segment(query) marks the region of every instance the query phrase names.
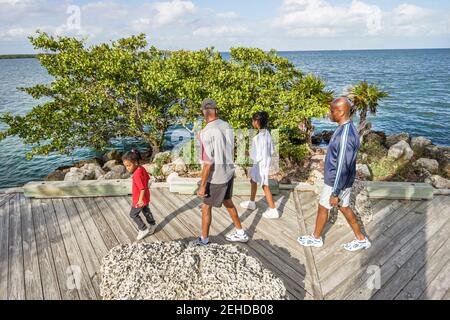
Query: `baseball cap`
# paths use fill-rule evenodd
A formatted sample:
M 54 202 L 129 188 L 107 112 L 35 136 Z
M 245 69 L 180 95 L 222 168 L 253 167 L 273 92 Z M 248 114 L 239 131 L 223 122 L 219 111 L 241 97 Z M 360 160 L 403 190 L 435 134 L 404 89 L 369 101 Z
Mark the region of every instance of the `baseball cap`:
M 204 99 L 201 105 L 201 110 L 213 109 L 217 109 L 217 104 L 215 100 L 211 99 Z

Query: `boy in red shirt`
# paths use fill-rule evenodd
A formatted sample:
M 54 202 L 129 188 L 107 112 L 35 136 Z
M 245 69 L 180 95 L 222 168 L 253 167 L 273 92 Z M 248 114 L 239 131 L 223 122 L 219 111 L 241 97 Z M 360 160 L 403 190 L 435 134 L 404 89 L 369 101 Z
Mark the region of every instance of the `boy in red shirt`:
M 130 216 L 136 224 L 139 230 L 137 237 L 137 241 L 142 239 L 151 234 L 153 234 L 156 228 L 156 223 L 149 208 L 150 198 L 150 193 L 148 183 L 150 178 L 145 168 L 140 165 L 141 156 L 138 150 L 134 149 L 125 154 L 122 158 L 123 163 L 126 168 L 132 175 L 132 208 L 130 212 Z M 148 228 L 140 216 L 140 212 L 142 212 L 148 223 L 149 227 Z

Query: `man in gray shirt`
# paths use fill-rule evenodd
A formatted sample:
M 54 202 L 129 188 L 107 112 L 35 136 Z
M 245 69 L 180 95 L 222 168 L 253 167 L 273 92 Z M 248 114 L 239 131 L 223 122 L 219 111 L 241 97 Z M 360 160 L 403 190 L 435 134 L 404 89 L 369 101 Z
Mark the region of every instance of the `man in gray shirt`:
M 212 218 L 212 207 L 218 207 L 225 206 L 235 226 L 235 230 L 226 236 L 227 240 L 233 242 L 248 242 L 248 236 L 242 228 L 238 213 L 232 199 L 232 195 L 235 169 L 234 162 L 234 137 L 233 130 L 229 124 L 218 117 L 216 102 L 211 99 L 207 99 L 202 102 L 202 112 L 207 124 L 201 132 L 199 137 L 202 145 L 202 161 L 203 163 L 201 184 L 198 192 L 198 196 L 203 198 L 204 202 L 202 206 L 202 235 L 192 244 L 199 245 L 207 245 L 209 242 L 209 231 Z

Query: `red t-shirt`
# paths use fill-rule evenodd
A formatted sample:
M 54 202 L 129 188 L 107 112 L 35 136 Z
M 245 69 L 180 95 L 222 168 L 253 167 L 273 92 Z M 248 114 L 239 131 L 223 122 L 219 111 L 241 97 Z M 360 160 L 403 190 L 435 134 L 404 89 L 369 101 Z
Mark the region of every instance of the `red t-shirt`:
M 150 201 L 150 193 L 148 183 L 150 179 L 149 175 L 146 170 L 146 169 L 141 166 L 139 166 L 133 174 L 132 179 L 132 204 L 133 208 L 137 208 L 137 204 L 139 200 L 141 190 L 145 190 L 143 201 L 144 201 L 144 207 L 148 205 Z

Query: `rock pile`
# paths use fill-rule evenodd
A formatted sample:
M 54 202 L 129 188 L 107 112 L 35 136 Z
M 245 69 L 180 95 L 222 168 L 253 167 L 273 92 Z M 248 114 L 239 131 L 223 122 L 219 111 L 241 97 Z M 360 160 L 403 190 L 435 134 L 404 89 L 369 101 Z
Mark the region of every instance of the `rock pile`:
M 286 290 L 281 280 L 277 278 L 256 259 L 246 254 L 244 249 L 231 245 L 225 245 L 211 244 L 205 247 L 190 247 L 180 242 L 137 243 L 119 246 L 112 249 L 103 259 L 101 269 L 102 281 L 100 287 L 101 295 L 105 300 L 128 299 L 193 300 L 220 300 L 224 299 L 237 300 L 248 299 L 277 300 L 286 298 Z

